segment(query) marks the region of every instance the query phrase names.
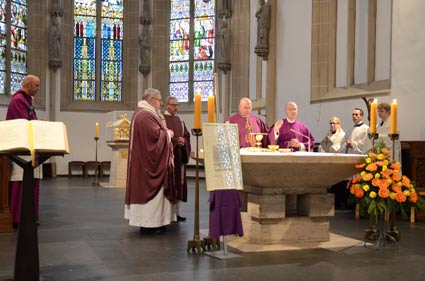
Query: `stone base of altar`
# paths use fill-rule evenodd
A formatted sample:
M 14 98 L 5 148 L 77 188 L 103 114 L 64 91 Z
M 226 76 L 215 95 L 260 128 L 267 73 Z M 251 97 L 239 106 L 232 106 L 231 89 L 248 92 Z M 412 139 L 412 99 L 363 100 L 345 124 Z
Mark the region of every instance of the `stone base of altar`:
M 109 183 L 102 183 L 101 186 L 107 188 L 125 188 L 126 184 L 127 170 L 128 148 L 128 141 L 107 141 L 108 146 L 112 147 L 112 159 L 110 169 Z

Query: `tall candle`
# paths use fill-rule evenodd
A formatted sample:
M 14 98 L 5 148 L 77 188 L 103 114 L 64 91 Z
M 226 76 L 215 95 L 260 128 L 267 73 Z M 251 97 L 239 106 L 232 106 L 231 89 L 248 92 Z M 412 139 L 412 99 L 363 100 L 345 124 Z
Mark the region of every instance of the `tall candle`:
M 208 122 L 210 123 L 214 123 L 215 121 L 215 97 L 213 96 L 208 96 Z
M 376 134 L 377 116 L 377 99 L 374 99 L 372 103 L 371 101 L 370 108 L 370 133 L 374 134 L 375 132 Z
M 99 138 L 99 124 L 100 123 L 96 122 L 95 133 L 95 137 L 98 138 Z
M 390 134 L 397 134 L 397 117 L 398 105 L 396 101 L 396 99 L 394 99 L 391 105 L 390 123 Z
M 202 108 L 201 99 L 201 95 L 200 93 L 196 93 L 195 95 L 194 108 L 194 128 L 196 129 L 200 129 L 201 127 L 201 112 Z

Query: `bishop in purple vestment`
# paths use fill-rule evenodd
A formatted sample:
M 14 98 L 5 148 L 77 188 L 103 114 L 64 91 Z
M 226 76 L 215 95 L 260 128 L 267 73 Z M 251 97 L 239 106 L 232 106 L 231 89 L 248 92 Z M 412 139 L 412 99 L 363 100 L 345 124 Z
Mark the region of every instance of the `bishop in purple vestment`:
M 167 128 L 173 131 L 174 135 L 171 140 L 173 145 L 174 157 L 174 167 L 175 183 L 177 200 L 183 202 L 187 202 L 187 188 L 186 165 L 189 161 L 191 149 L 190 138 L 190 134 L 185 125 L 184 121 L 177 115 L 178 109 L 178 100 L 174 97 L 169 96 L 166 100 L 166 110 L 164 113 L 164 117 L 166 122 Z M 180 216 L 179 207 L 179 203 L 176 204 L 177 220 L 180 221 L 186 221 L 185 217 Z
M 314 146 L 314 138 L 312 134 L 306 125 L 296 119 L 298 111 L 297 106 L 294 102 L 290 102 L 286 104 L 285 109 L 286 118 L 276 121 L 274 128 L 270 130 L 269 136 L 269 140 L 271 144 L 278 144 L 280 148 L 290 148 L 296 151 L 305 151 L 310 148 L 311 152 Z
M 257 116 L 252 113 L 252 101 L 248 98 L 242 98 L 239 103 L 238 112 L 232 115 L 227 119 L 226 118 L 225 123 L 230 123 L 238 125 L 240 147 L 250 147 L 255 146 L 256 141 L 255 136 L 250 133 L 264 133 L 265 135 L 263 139 L 262 146 L 265 147 L 267 146 L 267 134 L 269 133 L 269 129 L 265 123 Z
M 38 119 L 32 103 L 33 96 L 40 90 L 40 81 L 38 77 L 33 75 L 27 75 L 24 79 L 22 88 L 17 91 L 13 96 L 9 104 L 6 116 L 6 120 L 19 119 L 36 120 Z M 12 175 L 9 183 L 10 195 L 10 210 L 12 215 L 13 225 L 16 229 L 20 220 L 21 198 L 22 190 L 23 170 L 17 165 L 13 163 Z M 35 208 L 36 218 L 38 221 L 39 215 L 39 189 L 40 183 L 35 172 Z

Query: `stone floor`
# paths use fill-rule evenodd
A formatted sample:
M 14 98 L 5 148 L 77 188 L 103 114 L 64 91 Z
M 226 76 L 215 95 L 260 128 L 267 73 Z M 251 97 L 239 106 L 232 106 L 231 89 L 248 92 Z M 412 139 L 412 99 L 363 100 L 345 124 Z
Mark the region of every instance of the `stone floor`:
M 240 256 L 229 259 L 220 259 L 201 253 L 188 253 L 186 249 L 188 240 L 192 240 L 194 231 L 193 199 L 195 183 L 191 179 L 189 183 L 189 202 L 182 205 L 182 215 L 187 217 L 187 221 L 173 224 L 167 228 L 167 232 L 159 234 L 140 234 L 138 228 L 129 226 L 123 218 L 124 189 L 92 188 L 93 176 L 85 179 L 78 177 L 58 177 L 43 180 L 41 189 L 39 241 L 40 272 L 41 280 L 53 280 L 64 281 L 71 280 L 92 281 L 97 280 L 120 281 L 143 280 L 186 280 L 233 280 L 284 280 L 288 281 L 311 280 L 401 280 L 425 280 L 425 221 L 420 221 L 412 225 L 405 219 L 400 218 L 397 226 L 401 233 L 400 249 L 398 251 L 393 243 L 388 243 L 385 247 L 365 246 L 361 241 L 368 223 L 368 219 L 354 220 L 353 211 L 337 211 L 331 222 L 332 239 L 328 244 L 316 245 L 283 245 L 276 247 L 257 247 L 240 245 L 244 241 L 229 237 L 228 252 Z M 14 259 L 17 233 L 0 234 L 0 280 L 9 280 L 13 278 Z M 208 195 L 205 189 L 205 183 L 200 181 L 200 225 L 201 233 L 207 233 L 208 223 Z

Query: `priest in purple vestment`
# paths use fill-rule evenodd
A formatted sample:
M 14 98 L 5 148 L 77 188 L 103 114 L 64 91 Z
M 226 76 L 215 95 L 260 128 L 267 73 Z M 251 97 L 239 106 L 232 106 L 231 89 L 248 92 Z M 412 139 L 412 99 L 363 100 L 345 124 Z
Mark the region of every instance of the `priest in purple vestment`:
M 19 119 L 36 120 L 38 119 L 32 103 L 33 98 L 40 88 L 40 79 L 36 76 L 32 75 L 28 75 L 24 78 L 22 88 L 17 91 L 12 97 L 7 109 L 6 120 Z M 23 171 L 21 167 L 14 163 L 9 184 L 10 194 L 10 202 L 9 204 L 13 222 L 13 228 L 17 228 L 20 220 L 21 200 L 22 189 Z M 41 178 L 41 170 L 37 168 L 34 172 L 35 182 L 35 210 L 37 222 L 39 217 L 39 189 L 40 183 L 39 178 Z
M 255 146 L 256 140 L 254 135 L 250 133 L 264 133 L 265 135 L 263 139 L 262 146 L 265 147 L 267 146 L 267 134 L 269 133 L 269 129 L 265 123 L 256 115 L 252 114 L 252 103 L 250 99 L 245 97 L 240 100 L 238 108 L 238 112 L 232 115 L 227 119 L 226 118 L 225 123 L 230 123 L 238 125 L 240 147 L 250 147 Z
M 179 104 L 177 98 L 170 96 L 166 98 L 166 110 L 164 113 L 164 117 L 166 122 L 167 128 L 173 131 L 174 135 L 172 138 L 173 149 L 174 153 L 174 164 L 175 184 L 177 195 L 176 214 L 177 212 L 177 221 L 184 221 L 187 219 L 180 215 L 179 206 L 180 202 L 187 202 L 187 189 L 186 164 L 189 162 L 191 149 L 190 138 L 190 134 L 186 127 L 184 122 L 177 114 Z
M 176 192 L 174 182 L 174 171 L 173 148 L 171 140 L 173 136 L 173 132 L 165 127 L 162 122 L 160 117 L 160 108 L 162 104 L 161 93 L 156 89 L 148 88 L 145 92 L 143 98 L 133 115 L 130 130 L 127 176 L 125 202 L 125 213 L 124 217 L 129 220 L 129 225 L 141 227 L 141 232 L 147 229 L 161 232 L 165 230 L 165 226 L 176 220 L 175 210 L 176 196 Z
M 276 121 L 273 129 L 270 130 L 269 136 L 269 140 L 271 144 L 278 144 L 280 148 L 290 148 L 296 151 L 304 151 L 308 150 L 312 151 L 314 144 L 314 138 L 312 134 L 308 128 L 305 124 L 297 120 L 298 109 L 296 104 L 293 102 L 288 102 L 286 105 L 284 110 L 286 115 L 286 118 Z

